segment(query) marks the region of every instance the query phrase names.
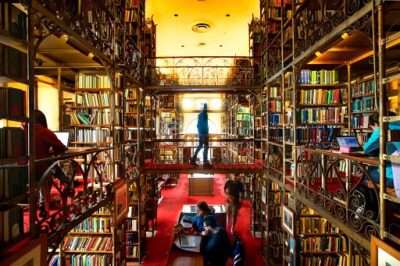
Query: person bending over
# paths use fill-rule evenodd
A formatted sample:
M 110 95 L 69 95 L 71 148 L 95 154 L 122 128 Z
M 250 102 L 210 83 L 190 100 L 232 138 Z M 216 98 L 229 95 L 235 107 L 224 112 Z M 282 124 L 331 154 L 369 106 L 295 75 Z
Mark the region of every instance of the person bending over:
M 199 144 L 196 150 L 194 155 L 191 159 L 191 164 L 196 164 L 196 162 L 197 156 L 200 150 L 204 147 L 203 154 L 203 164 L 206 165 L 210 165 L 210 163 L 208 160 L 209 137 L 208 135 L 209 133 L 208 117 L 207 110 L 207 103 L 204 103 L 203 108 L 198 117 L 197 129 L 198 129 Z
M 200 232 L 204 231 L 203 221 L 205 216 L 212 215 L 215 213 L 214 209 L 209 207 L 207 203 L 203 201 L 201 201 L 197 203 L 197 214 L 194 218 L 192 224 L 192 228 L 193 228 L 195 232 Z
M 230 241 L 228 234 L 224 228 L 216 226 L 218 225 L 214 216 L 205 216 L 204 219 L 204 230 L 202 233 L 203 236 L 201 240 L 200 247 L 200 251 L 203 256 L 204 260 L 204 265 L 217 266 L 224 266 L 231 252 L 231 248 Z
M 229 217 L 231 217 L 231 234 L 234 234 L 234 229 L 236 224 L 238 212 L 238 210 L 240 207 L 243 197 L 244 189 L 243 185 L 240 181 L 234 180 L 227 180 L 224 186 L 224 191 L 226 198 L 226 202 L 227 206 L 226 207 L 228 214 L 228 225 L 229 223 Z

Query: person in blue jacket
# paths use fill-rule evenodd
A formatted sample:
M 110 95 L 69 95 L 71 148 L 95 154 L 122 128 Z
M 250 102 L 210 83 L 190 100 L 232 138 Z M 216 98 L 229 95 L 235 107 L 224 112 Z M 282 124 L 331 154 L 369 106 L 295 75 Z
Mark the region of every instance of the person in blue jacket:
M 192 222 L 192 227 L 196 232 L 200 232 L 204 231 L 203 221 L 205 216 L 212 215 L 215 213 L 214 209 L 209 207 L 207 203 L 205 201 L 201 201 L 197 203 L 197 214 L 194 218 Z
M 204 219 L 204 229 L 205 229 L 202 233 L 203 236 L 200 243 L 200 251 L 203 256 L 204 260 L 204 265 L 219 266 L 224 266 L 231 253 L 231 247 L 230 240 L 228 234 L 224 228 L 216 226 L 218 225 L 214 216 L 206 216 Z
M 204 103 L 203 108 L 198 117 L 198 121 L 197 125 L 199 140 L 199 144 L 192 159 L 191 158 L 191 163 L 194 164 L 196 163 L 197 156 L 200 150 L 204 147 L 203 154 L 203 164 L 206 165 L 210 165 L 210 163 L 208 160 L 208 156 L 209 140 L 208 136 L 209 132 L 208 118 L 207 109 L 207 103 Z
M 379 156 L 379 137 L 380 133 L 379 120 L 379 113 L 375 113 L 369 118 L 370 126 L 373 130 L 373 132 L 371 136 L 368 140 L 364 145 L 364 152 L 368 155 L 375 156 Z M 389 161 L 386 164 L 386 186 L 393 188 L 394 187 L 392 165 Z M 390 155 L 397 150 L 400 150 L 400 142 L 387 142 L 386 153 Z M 380 179 L 380 173 L 379 168 L 375 167 L 369 167 L 369 173 L 374 182 L 379 183 Z M 390 122 L 388 126 L 390 130 L 400 130 L 400 121 L 396 121 L 394 122 Z M 394 113 L 390 113 L 390 115 L 395 115 Z

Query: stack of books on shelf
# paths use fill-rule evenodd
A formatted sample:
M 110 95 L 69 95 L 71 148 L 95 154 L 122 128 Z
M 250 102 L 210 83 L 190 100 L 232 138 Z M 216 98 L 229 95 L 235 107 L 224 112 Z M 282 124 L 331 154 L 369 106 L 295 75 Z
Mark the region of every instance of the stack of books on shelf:
M 339 74 L 337 70 L 310 70 L 304 69 L 300 71 L 299 83 L 301 84 L 305 84 L 318 85 L 316 84 L 324 85 L 328 85 L 335 84 L 339 83 Z

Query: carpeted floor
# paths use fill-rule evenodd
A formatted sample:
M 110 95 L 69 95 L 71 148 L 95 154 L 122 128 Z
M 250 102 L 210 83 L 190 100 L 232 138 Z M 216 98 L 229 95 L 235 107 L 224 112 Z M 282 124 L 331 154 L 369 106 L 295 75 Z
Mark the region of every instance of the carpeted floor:
M 187 175 L 181 175 L 179 183 L 176 187 L 166 188 L 162 190 L 163 199 L 158 209 L 158 229 L 155 237 L 148 239 L 148 253 L 145 257 L 142 265 L 147 266 L 166 266 L 168 259 L 168 254 L 172 245 L 173 235 L 173 227 L 177 221 L 183 204 L 196 204 L 198 201 L 203 200 L 210 204 L 224 204 L 225 200 L 223 192 L 223 187 L 225 183 L 225 175 L 217 174 L 214 177 L 214 196 L 188 196 L 188 180 Z M 245 265 L 265 265 L 260 253 L 261 245 L 261 240 L 253 238 L 249 230 L 250 216 L 250 205 L 249 201 L 245 201 L 242 207 L 239 211 L 238 219 L 235 232 L 243 239 L 245 251 Z

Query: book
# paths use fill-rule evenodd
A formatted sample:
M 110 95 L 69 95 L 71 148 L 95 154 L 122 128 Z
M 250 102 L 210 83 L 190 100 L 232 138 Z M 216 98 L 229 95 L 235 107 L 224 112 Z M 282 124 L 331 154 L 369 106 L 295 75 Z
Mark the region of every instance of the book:
M 26 154 L 25 143 L 25 135 L 24 131 L 20 128 L 6 127 L 2 128 L 0 128 L 0 158 L 10 158 L 20 156 L 22 156 Z
M 26 105 L 25 101 L 26 93 L 21 90 L 13 88 L 6 88 L 0 87 L 0 119 L 19 120 L 25 118 L 26 109 Z
M 4 168 L 0 168 L 0 199 L 10 199 L 26 194 L 28 191 L 27 187 L 28 187 L 28 166 L 16 166 L 14 167 Z

